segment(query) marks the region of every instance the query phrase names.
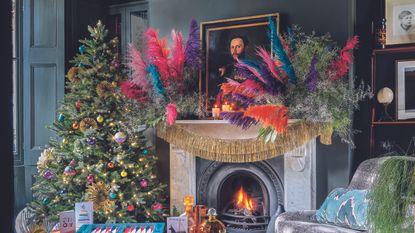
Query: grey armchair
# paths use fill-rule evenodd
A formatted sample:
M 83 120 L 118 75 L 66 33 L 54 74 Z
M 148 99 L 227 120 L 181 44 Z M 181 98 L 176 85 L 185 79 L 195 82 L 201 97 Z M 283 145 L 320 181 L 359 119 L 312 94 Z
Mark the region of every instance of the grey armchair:
M 323 224 L 313 220 L 312 216 L 316 214 L 316 210 L 304 210 L 306 211 L 288 212 L 280 214 L 277 218 L 275 222 L 275 233 L 302 233 L 306 232 L 313 233 L 345 233 L 366 232 L 336 226 L 327 224 Z M 378 173 L 382 163 L 392 157 L 384 157 L 380 158 L 376 158 L 367 160 L 361 163 L 355 173 L 348 187 L 351 189 L 371 189 L 373 185 Z

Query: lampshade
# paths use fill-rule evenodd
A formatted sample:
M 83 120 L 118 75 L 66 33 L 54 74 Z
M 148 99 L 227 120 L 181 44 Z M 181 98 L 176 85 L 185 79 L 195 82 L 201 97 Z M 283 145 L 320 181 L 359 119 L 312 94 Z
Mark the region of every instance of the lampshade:
M 380 89 L 377 94 L 377 99 L 379 103 L 386 104 L 390 104 L 393 100 L 394 96 L 393 92 L 390 88 L 386 87 Z

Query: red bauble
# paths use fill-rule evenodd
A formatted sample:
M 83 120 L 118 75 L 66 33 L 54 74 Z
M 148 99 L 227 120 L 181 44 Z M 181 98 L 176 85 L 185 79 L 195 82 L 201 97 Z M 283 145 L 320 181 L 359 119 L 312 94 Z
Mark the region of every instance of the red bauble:
M 159 211 L 163 209 L 163 204 L 159 203 L 160 202 L 155 202 L 151 207 L 153 211 Z
M 75 106 L 77 110 L 78 108 L 78 111 L 81 107 L 81 102 L 82 101 L 78 100 L 75 102 Z
M 115 164 L 111 161 L 107 163 L 107 168 L 112 169 L 113 169 L 115 165 L 113 165 Z
M 127 206 L 127 209 L 130 213 L 131 212 L 135 210 L 135 206 L 131 204 Z
M 140 187 L 143 188 L 147 188 L 149 183 L 150 182 L 146 179 L 142 179 L 140 182 Z
M 74 122 L 72 125 L 72 128 L 76 130 L 77 128 L 78 130 L 79 126 L 78 122 Z

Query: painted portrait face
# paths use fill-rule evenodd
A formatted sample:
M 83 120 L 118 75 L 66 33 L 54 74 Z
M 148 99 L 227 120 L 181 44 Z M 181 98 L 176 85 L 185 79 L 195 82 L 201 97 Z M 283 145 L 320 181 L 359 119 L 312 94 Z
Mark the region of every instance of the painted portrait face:
M 230 45 L 230 52 L 232 56 L 235 60 L 240 57 L 240 55 L 244 52 L 245 46 L 243 40 L 244 39 L 239 38 L 235 38 L 231 40 Z
M 403 17 L 401 21 L 402 25 L 404 28 L 408 28 L 412 26 L 412 15 L 405 15 L 407 16 Z

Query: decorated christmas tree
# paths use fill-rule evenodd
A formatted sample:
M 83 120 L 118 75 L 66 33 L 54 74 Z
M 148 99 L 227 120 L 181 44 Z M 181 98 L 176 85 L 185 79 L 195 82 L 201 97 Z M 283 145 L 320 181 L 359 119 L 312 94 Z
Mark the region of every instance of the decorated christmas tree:
M 113 220 L 117 222 L 154 221 L 162 219 L 164 212 L 163 204 L 165 200 L 164 195 L 165 185 L 159 183 L 154 172 L 156 157 L 152 155 L 151 148 L 146 147 L 146 141 L 141 132 L 133 133 L 132 129 L 126 129 L 124 122 L 128 113 L 127 101 L 119 92 L 118 85 L 126 79 L 126 72 L 120 61 L 117 45 L 117 38 L 106 40 L 107 31 L 99 20 L 95 27 L 88 26 L 91 38 L 82 40 L 79 52 L 71 62 L 74 66 L 67 73 L 66 93 L 56 120 L 51 127 L 59 136 L 59 140 L 51 140 L 48 148 L 44 150 L 39 159 L 37 167 L 38 171 L 33 187 L 34 199 L 30 206 L 35 211 L 35 221 L 57 221 L 60 211 L 73 210 L 75 202 L 92 201 L 94 210 L 94 222 Z

